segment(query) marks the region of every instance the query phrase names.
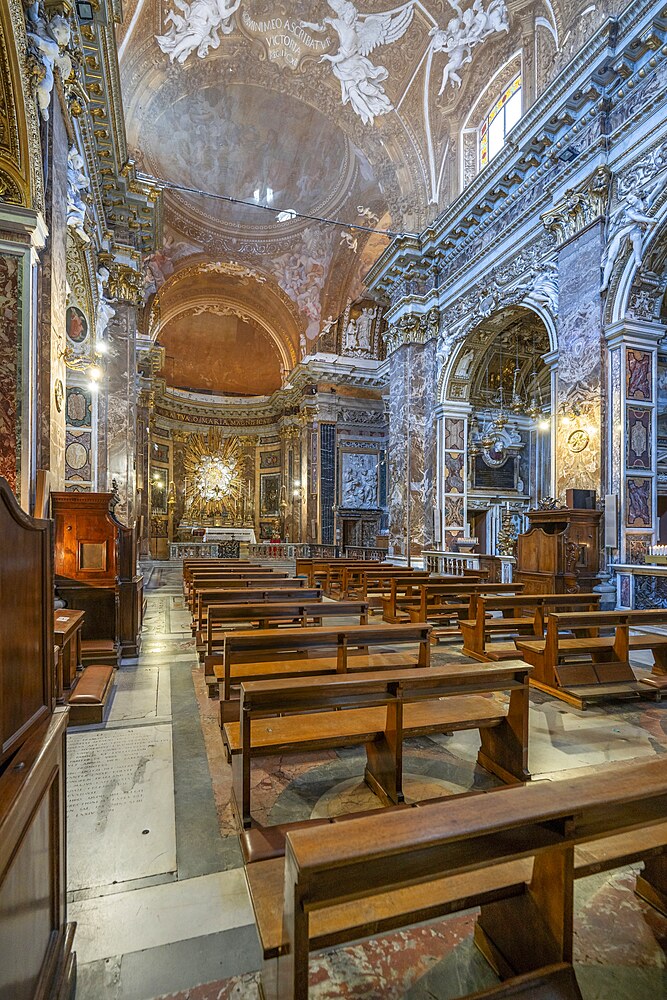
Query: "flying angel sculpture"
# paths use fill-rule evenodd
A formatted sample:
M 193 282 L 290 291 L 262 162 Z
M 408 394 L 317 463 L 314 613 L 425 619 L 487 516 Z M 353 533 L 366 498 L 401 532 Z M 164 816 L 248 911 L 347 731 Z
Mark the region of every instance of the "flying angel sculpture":
M 404 35 L 411 23 L 414 12 L 414 0 L 389 11 L 375 14 L 360 15 L 353 3 L 348 0 L 327 0 L 329 7 L 336 13 L 337 17 L 325 17 L 321 23 L 301 22 L 303 26 L 317 32 L 324 32 L 331 26 L 338 35 L 339 47 L 336 53 L 323 55 L 320 61 L 330 61 L 334 76 L 340 81 L 343 105 L 349 104 L 366 125 L 373 123 L 376 116 L 387 113 L 394 108 L 381 84 L 388 79 L 388 70 L 383 66 L 375 66 L 368 57 L 378 46 L 392 44 Z

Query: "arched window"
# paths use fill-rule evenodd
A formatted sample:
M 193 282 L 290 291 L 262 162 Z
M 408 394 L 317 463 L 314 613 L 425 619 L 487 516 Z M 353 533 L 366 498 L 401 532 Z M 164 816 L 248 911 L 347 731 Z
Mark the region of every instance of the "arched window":
M 479 131 L 479 158 L 480 168 L 484 168 L 502 148 L 508 133 L 521 117 L 521 76 L 517 75 L 494 104 L 481 125 Z

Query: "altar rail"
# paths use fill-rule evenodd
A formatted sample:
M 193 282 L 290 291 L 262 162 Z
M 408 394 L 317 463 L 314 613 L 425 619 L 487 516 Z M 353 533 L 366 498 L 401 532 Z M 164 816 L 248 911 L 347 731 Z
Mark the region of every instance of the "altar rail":
M 474 570 L 484 568 L 485 556 L 471 553 L 457 553 L 439 550 L 423 550 L 422 554 L 425 568 L 430 572 L 440 575 L 463 575 L 465 569 Z M 500 579 L 496 582 L 505 583 L 511 583 L 513 576 L 513 566 L 516 561 L 514 557 L 508 556 L 497 556 L 492 559 L 500 561 Z
M 228 540 L 219 542 L 171 542 L 169 548 L 171 560 L 180 560 L 184 558 L 240 558 L 240 542 Z
M 348 558 L 365 559 L 381 562 L 387 555 L 387 550 L 375 547 L 346 547 L 342 550 L 338 546 L 302 543 L 263 542 L 248 545 L 248 557 L 263 560 L 286 560 L 300 558 L 329 558 L 334 559 L 343 555 Z

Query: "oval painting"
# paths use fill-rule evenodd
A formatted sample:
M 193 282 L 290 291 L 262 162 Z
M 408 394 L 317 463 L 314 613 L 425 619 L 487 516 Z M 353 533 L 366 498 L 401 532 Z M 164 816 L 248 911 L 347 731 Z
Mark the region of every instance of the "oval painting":
M 76 343 L 80 343 L 84 341 L 88 334 L 88 323 L 86 317 L 80 309 L 74 306 L 70 306 L 67 310 L 66 315 L 66 331 L 69 339 Z

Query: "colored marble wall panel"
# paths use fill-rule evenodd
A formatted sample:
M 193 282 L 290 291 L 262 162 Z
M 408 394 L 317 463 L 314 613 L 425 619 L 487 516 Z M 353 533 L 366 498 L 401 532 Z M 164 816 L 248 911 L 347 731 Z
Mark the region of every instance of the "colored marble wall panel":
M 651 429 L 651 410 L 643 407 L 627 407 L 627 440 L 626 457 L 628 469 L 640 469 L 650 471 L 652 466 L 651 445 L 652 438 Z
M 626 527 L 651 527 L 652 523 L 651 509 L 652 489 L 652 480 L 647 478 L 628 477 L 626 481 Z
M 21 367 L 22 345 L 19 317 L 20 311 L 20 272 L 19 257 L 3 254 L 0 258 L 0 473 L 8 482 L 12 490 L 18 495 L 20 488 L 21 436 Z
M 653 400 L 652 387 L 652 368 L 651 364 L 652 356 L 649 352 L 628 348 L 626 352 L 626 392 L 627 398 L 649 402 Z
M 66 393 L 66 421 L 68 426 L 78 428 L 91 427 L 92 423 L 92 392 L 79 386 L 72 386 L 67 388 Z
M 619 577 L 619 597 L 620 605 L 627 608 L 631 607 L 631 578 L 629 574 L 621 574 Z
M 635 577 L 635 598 L 634 605 L 637 610 L 660 608 L 667 608 L 667 577 L 638 574 Z
M 627 562 L 634 565 L 640 565 L 644 564 L 652 542 L 652 534 L 634 534 L 626 536 L 626 540 Z
M 465 446 L 465 423 L 463 419 L 459 418 L 450 418 L 448 416 L 445 420 L 445 450 L 463 450 Z
M 260 468 L 262 469 L 279 468 L 281 463 L 280 451 L 262 451 L 260 454 Z
M 444 501 L 445 505 L 445 522 L 448 526 L 459 527 L 464 527 L 464 502 L 462 497 L 447 496 Z
M 92 436 L 90 431 L 68 429 L 66 435 L 65 462 L 65 477 L 67 481 L 75 481 L 90 482 L 92 478 L 92 471 L 91 452 Z
M 452 452 L 445 453 L 444 486 L 445 493 L 464 494 L 464 453 Z

